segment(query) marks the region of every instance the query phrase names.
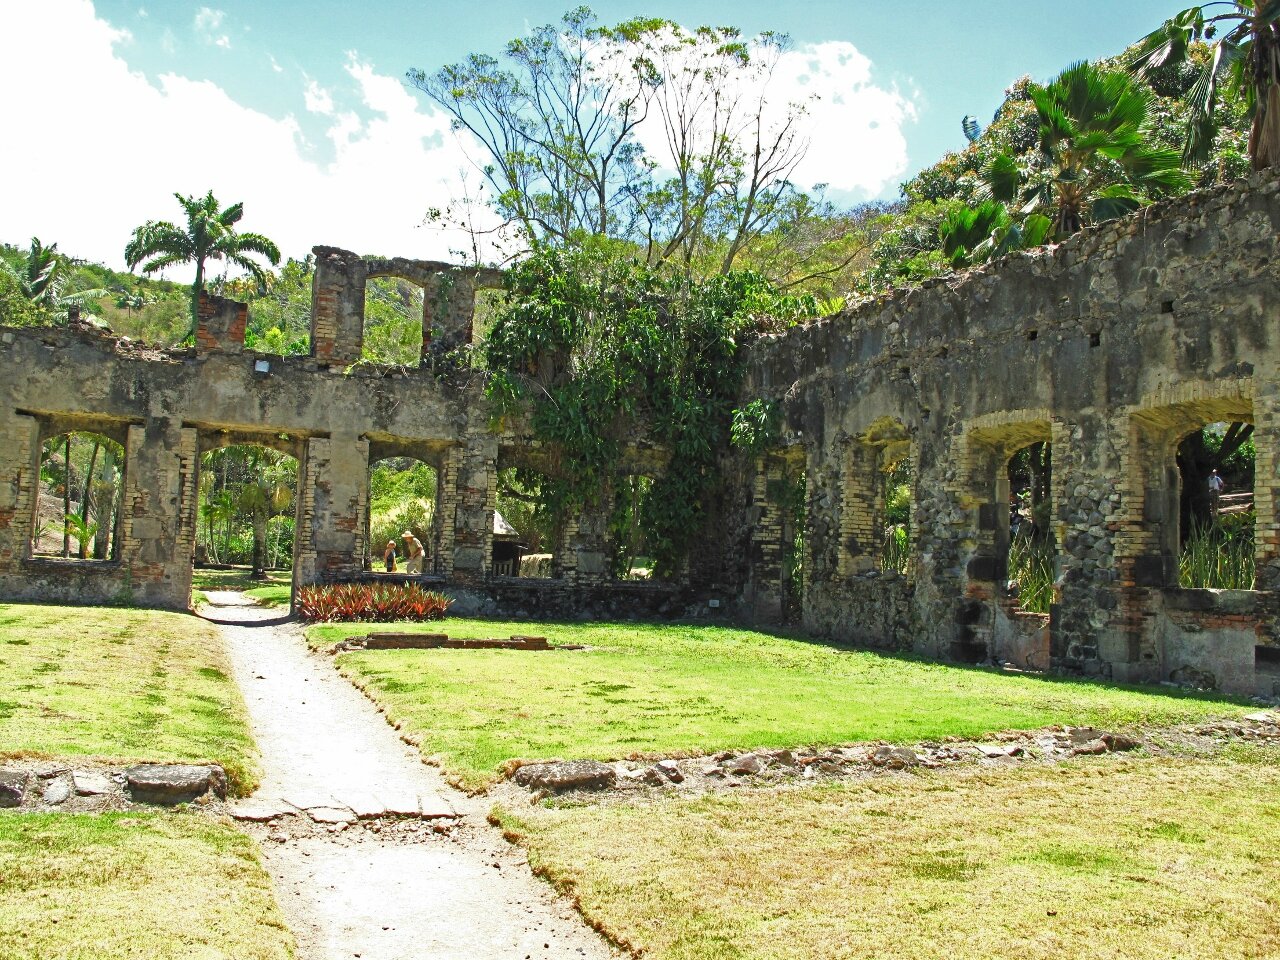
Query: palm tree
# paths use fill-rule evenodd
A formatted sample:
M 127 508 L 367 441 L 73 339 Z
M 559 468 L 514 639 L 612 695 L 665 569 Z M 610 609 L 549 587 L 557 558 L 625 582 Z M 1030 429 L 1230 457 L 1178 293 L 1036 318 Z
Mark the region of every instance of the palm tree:
M 1157 195 L 1189 189 L 1191 183 L 1176 152 L 1151 146 L 1145 125 L 1153 94 L 1124 73 L 1103 70 L 1085 61 L 1070 66 L 1046 86 L 1032 84 L 1027 88 L 1039 119 L 1038 148 L 1024 164 L 1008 152 L 995 156 L 984 171 L 985 197 L 1006 203 L 1022 200 L 1024 213 L 1040 212 L 1051 219 L 1049 235 L 1061 240 L 1086 226 L 1128 214 Z
M 195 263 L 196 275 L 192 287 L 192 324 L 188 336 L 194 335 L 198 319 L 199 297 L 204 288 L 205 262 L 222 258 L 246 271 L 260 284 L 266 282 L 264 269 L 248 255 L 264 256 L 273 266 L 279 263 L 280 255 L 277 245 L 261 234 L 236 232 L 235 225 L 243 217 L 243 204 L 238 202 L 222 210 L 210 190 L 203 198 L 173 194 L 182 207 L 187 219 L 186 230 L 166 221 L 149 221 L 136 229 L 125 249 L 125 257 L 131 269 L 142 263 L 143 273 L 149 273 L 180 264 Z
M 1248 149 L 1255 171 L 1280 164 L 1280 0 L 1220 0 L 1187 8 L 1139 41 L 1129 67 L 1140 74 L 1168 64 L 1188 61 L 1193 41 L 1212 41 L 1212 56 L 1186 97 L 1190 110 L 1183 159 L 1189 166 L 1207 161 L 1214 137 L 1218 85 L 1225 77 L 1227 94 L 1243 99 L 1252 121 Z
M 51 312 L 60 319 L 66 319 L 72 306 L 83 307 L 107 294 L 103 289 L 92 289 L 69 293 L 64 292 L 74 262 L 59 252 L 56 243 L 46 246 L 36 237 L 32 237 L 29 249 L 19 267 L 15 269 L 2 260 L 0 265 L 14 277 L 23 295 L 34 304 Z

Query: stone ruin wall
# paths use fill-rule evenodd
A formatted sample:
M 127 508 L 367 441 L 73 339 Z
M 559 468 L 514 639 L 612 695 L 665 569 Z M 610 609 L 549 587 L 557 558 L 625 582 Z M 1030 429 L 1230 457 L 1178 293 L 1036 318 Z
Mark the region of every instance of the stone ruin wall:
M 1276 514 L 1280 436 L 1280 182 L 1257 178 L 1247 183 L 1158 205 L 1044 251 L 1015 254 L 1001 262 L 925 283 L 774 338 L 755 349 L 746 397 L 769 396 L 781 404 L 785 423 L 777 450 L 760 459 L 752 489 L 743 489 L 736 547 L 751 554 L 743 603 L 767 614 L 779 606 L 778 519 L 764 482 L 791 462 L 802 464 L 807 482 L 804 624 L 814 635 L 971 662 L 995 658 L 1024 666 L 1134 681 L 1187 680 L 1238 693 L 1280 696 L 1280 529 Z M 1179 590 L 1177 578 L 1179 483 L 1175 452 L 1184 435 L 1209 423 L 1238 420 L 1255 425 L 1258 591 Z M 1048 617 L 1025 613 L 1006 589 L 1009 491 L 1005 465 L 1012 454 L 1035 441 L 1052 441 L 1052 525 L 1058 547 L 1056 597 Z M 905 454 L 915 463 L 909 576 L 880 572 L 881 473 Z
M 245 351 L 243 305 L 205 297 L 194 349 L 154 350 L 87 328 L 0 329 L 0 598 L 81 602 L 125 601 L 173 609 L 189 607 L 200 453 L 233 443 L 257 442 L 298 457 L 294 584 L 359 578 L 366 572 L 369 464 L 388 455 L 417 456 L 438 470 L 437 581 L 459 597 L 459 610 L 537 615 L 731 615 L 755 623 L 775 622 L 784 608 L 783 539 L 792 535 L 773 492 L 786 471 L 806 476 L 804 625 L 819 637 L 949 659 L 1005 659 L 1025 666 L 1128 680 L 1190 679 L 1240 693 L 1280 694 L 1280 530 L 1276 519 L 1280 341 L 1276 292 L 1280 183 L 1258 180 L 1154 207 L 1051 248 L 924 284 L 764 341 L 753 349 L 744 399 L 771 396 L 785 413 L 777 448 L 757 459 L 726 453 L 724 482 L 707 502 L 708 525 L 678 584 L 615 582 L 608 579 L 607 502 L 562 522 L 550 581 L 492 576 L 492 527 L 499 468 L 538 461 L 539 447 L 518 424 L 494 425 L 477 376 L 451 367 L 448 352 L 470 341 L 474 291 L 501 281 L 497 273 L 316 247 L 311 356 L 282 358 Z M 1176 589 L 1177 442 L 1203 424 L 1239 418 L 1256 425 L 1259 591 L 1221 592 Z M 30 555 L 41 442 L 73 428 L 116 438 L 126 449 L 118 558 L 105 562 L 38 558 Z M 1026 613 L 1006 594 L 1007 458 L 1038 439 L 1053 442 L 1052 511 L 1060 564 L 1056 601 L 1048 618 Z M 425 290 L 423 362 L 416 370 L 356 363 L 361 354 L 365 280 L 396 275 Z M 881 472 L 905 455 L 915 463 L 910 575 L 880 572 Z M 654 472 L 665 454 L 637 442 L 619 473 Z

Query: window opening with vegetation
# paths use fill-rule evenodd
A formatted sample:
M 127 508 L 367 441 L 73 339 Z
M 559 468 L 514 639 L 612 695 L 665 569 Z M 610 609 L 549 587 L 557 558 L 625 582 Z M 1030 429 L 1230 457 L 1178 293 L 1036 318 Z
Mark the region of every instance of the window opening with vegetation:
M 1042 440 L 1023 448 L 1009 459 L 1007 467 L 1009 487 L 1008 558 L 1007 595 L 1016 599 L 1019 607 L 1026 612 L 1048 614 L 1053 597 L 1053 586 L 1056 576 L 1056 545 L 1051 523 L 1052 445 Z
M 615 483 L 613 505 L 609 525 L 609 539 L 611 546 L 611 575 L 618 580 L 647 581 L 653 577 L 653 560 L 648 548 L 643 518 L 653 486 L 653 477 L 636 474 L 625 474 Z
M 912 489 L 914 478 L 914 468 L 910 457 L 887 464 L 881 475 L 881 499 L 884 526 L 881 565 L 882 571 L 904 575 L 910 572 L 911 558 Z
M 398 277 L 377 277 L 367 280 L 365 288 L 365 309 L 362 358 L 368 362 L 416 367 L 421 364 L 424 350 L 425 298 L 423 287 Z
M 413 457 L 399 456 L 381 459 L 371 464 L 369 484 L 369 543 L 370 568 L 376 572 L 408 573 L 411 541 L 403 535 L 409 532 L 422 544 L 425 556 L 421 573 L 439 573 L 440 549 L 438 472 L 431 464 Z M 388 554 L 393 554 L 393 564 L 388 564 Z
M 1211 424 L 1184 436 L 1177 449 L 1176 459 L 1181 483 L 1179 510 L 1179 585 L 1184 588 L 1253 589 L 1255 585 L 1255 523 L 1254 488 L 1256 454 L 1252 425 L 1240 422 Z
M 117 536 L 124 464 L 124 450 L 118 442 L 91 432 L 70 432 L 44 441 L 41 453 L 39 496 L 32 535 L 32 554 L 39 556 L 52 556 L 71 559 L 104 561 L 118 559 Z
M 555 570 L 555 551 L 560 535 L 556 514 L 549 509 L 543 493 L 546 476 L 529 467 L 500 466 L 497 477 L 497 513 L 511 530 L 504 535 L 495 530 L 494 553 L 494 575 L 539 579 L 552 578 Z
M 249 565 L 255 578 L 264 579 L 270 570 L 288 570 L 292 568 L 295 526 L 294 511 L 298 478 L 298 462 L 294 457 L 257 444 L 236 444 L 205 452 L 201 458 L 199 486 L 199 518 L 196 549 L 198 565 L 223 566 Z

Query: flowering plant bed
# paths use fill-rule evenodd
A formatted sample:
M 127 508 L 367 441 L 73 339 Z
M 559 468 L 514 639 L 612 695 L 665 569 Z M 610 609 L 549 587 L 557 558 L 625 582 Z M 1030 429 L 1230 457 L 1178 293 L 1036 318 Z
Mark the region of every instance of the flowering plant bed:
M 300 617 L 309 622 L 355 622 L 422 621 L 442 619 L 453 599 L 415 584 L 375 584 L 355 583 L 306 586 L 299 589 L 296 610 Z

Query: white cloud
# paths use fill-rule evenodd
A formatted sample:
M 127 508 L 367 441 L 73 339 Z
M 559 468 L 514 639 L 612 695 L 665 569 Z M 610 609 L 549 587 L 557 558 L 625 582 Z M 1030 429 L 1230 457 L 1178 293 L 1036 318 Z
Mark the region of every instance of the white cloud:
M 284 69 L 272 54 L 268 54 L 268 58 L 273 71 L 276 73 L 283 73 Z
M 195 15 L 193 25 L 194 30 L 207 42 L 224 49 L 229 49 L 231 45 L 229 34 L 220 32 L 226 16 L 224 11 L 201 6 Z
M 908 162 L 904 127 L 917 119 L 914 104 L 896 90 L 879 86 L 872 81 L 872 62 L 849 42 L 836 41 L 805 45 L 779 54 L 772 69 L 752 76 L 741 74 L 717 92 L 740 95 L 740 112 L 731 133 L 747 146 L 754 141 L 754 106 L 763 102 L 762 117 L 765 143 L 790 120 L 796 121 L 797 139 L 806 146 L 804 154 L 794 168 L 791 179 L 801 190 L 826 183 L 835 199 L 845 202 L 875 196 L 906 171 Z M 637 131 L 648 153 L 662 166 L 670 169 L 669 151 L 661 124 L 652 113 Z M 776 52 L 754 45 L 752 57 L 757 66 L 768 63 Z M 697 127 L 704 133 L 711 128 L 709 118 Z M 706 90 L 708 103 L 714 98 Z
M 419 226 L 427 209 L 448 204 L 467 161 L 444 116 L 428 114 L 398 82 L 353 59 L 346 67 L 366 119 L 355 113 L 336 114 L 330 123 L 331 161 L 322 165 L 310 161 L 300 125 L 293 117 L 275 118 L 238 103 L 216 85 L 166 73 L 155 83 L 131 69 L 112 49 L 126 34 L 96 17 L 90 0 L 46 0 L 39 4 L 12 4 L 0 18 L 0 81 L 17 90 L 31 76 L 42 76 L 41 98 L 11 98 L 6 119 L 12 129 L 46 130 L 51 110 L 77 136 L 72 140 L 41 136 L 26 138 L 22 149 L 0 151 L 0 184 L 6 184 L 2 240 L 18 243 L 35 234 L 74 255 L 122 266 L 122 251 L 134 228 L 147 219 L 175 219 L 181 213 L 171 193 L 202 194 L 211 188 L 222 203 L 245 202 L 244 228 L 272 236 L 286 256 L 302 257 L 316 244 L 342 246 L 359 252 L 443 259 L 459 240 Z M 123 132 L 119 122 L 121 104 L 148 122 Z M 19 190 L 14 184 L 49 184 L 48 190 Z M 45 69 L 51 61 L 62 65 L 56 72 Z
M 906 171 L 908 162 L 904 127 L 918 118 L 913 102 L 895 90 L 875 85 L 871 78 L 871 62 L 849 42 L 834 41 L 800 47 L 783 55 L 774 74 L 771 95 L 776 105 L 809 100 L 807 104 L 808 151 L 796 171 L 796 182 L 803 187 L 825 182 L 835 191 L 873 197 Z
M 334 102 L 329 92 L 319 85 L 317 81 L 309 79 L 304 90 L 304 102 L 306 109 L 310 112 L 325 115 L 332 115 L 334 111 Z

